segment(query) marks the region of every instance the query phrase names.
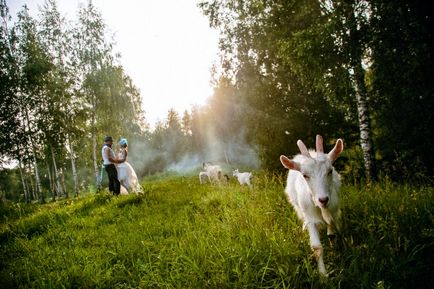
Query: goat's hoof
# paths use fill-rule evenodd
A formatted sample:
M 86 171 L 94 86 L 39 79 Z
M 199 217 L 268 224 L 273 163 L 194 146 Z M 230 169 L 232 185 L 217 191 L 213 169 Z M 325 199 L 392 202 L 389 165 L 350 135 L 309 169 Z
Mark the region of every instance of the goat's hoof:
M 319 276 L 320 274 L 321 279 L 327 280 L 327 279 L 329 275 L 327 272 L 326 268 L 325 268 L 324 264 L 318 264 Z

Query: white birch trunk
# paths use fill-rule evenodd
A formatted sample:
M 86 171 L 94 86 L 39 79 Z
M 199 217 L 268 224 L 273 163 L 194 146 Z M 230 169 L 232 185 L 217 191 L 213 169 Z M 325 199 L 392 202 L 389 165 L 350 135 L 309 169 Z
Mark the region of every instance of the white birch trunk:
M 30 164 L 28 164 L 28 170 L 29 174 L 28 178 L 30 183 L 30 188 L 31 188 L 30 192 L 32 193 L 32 199 L 34 200 L 38 200 L 38 194 L 37 194 L 35 185 L 33 179 L 33 177 L 30 172 L 33 171 L 33 170 Z
M 92 126 L 92 152 L 94 169 L 96 185 L 97 190 L 99 186 L 99 170 L 97 158 L 97 153 L 96 151 L 97 147 L 96 130 L 95 125 L 96 105 L 96 100 L 94 99 L 93 107 Z
M 77 198 L 79 194 L 79 192 L 78 176 L 77 172 L 75 160 L 75 154 L 72 143 L 71 144 L 69 133 L 67 136 L 67 143 L 70 156 L 72 173 L 73 174 L 74 188 L 74 194 Z M 68 196 L 69 198 L 67 190 L 65 193 L 67 198 Z
M 27 185 L 25 180 L 24 177 L 22 170 L 22 163 L 21 158 L 18 165 L 21 180 L 23 188 L 24 195 L 26 203 L 27 202 L 29 202 L 29 197 Z
M 368 181 L 376 180 L 376 171 L 375 160 L 373 150 L 369 114 L 369 105 L 368 107 L 366 88 L 364 81 L 364 71 L 362 66 L 360 63 L 355 65 L 354 72 L 352 76 L 352 80 L 356 98 L 358 115 L 360 135 L 360 140 L 361 148 L 363 153 L 364 163 L 366 174 Z
M 54 202 L 55 198 L 55 192 L 56 190 L 54 180 L 53 180 L 50 166 L 48 160 L 46 160 L 46 164 L 48 176 L 50 185 L 50 189 L 52 193 L 52 199 Z
M 56 185 L 57 191 L 55 192 L 59 194 L 58 197 L 62 195 L 63 194 L 62 189 L 59 178 L 59 175 L 55 158 L 54 150 L 53 149 L 51 145 L 51 152 L 53 165 L 54 173 L 54 180 Z
M 28 136 L 28 140 L 31 145 L 32 151 L 32 155 L 33 159 L 35 176 L 36 188 L 36 195 L 38 199 L 39 195 L 37 195 L 42 193 L 42 188 L 39 175 L 38 162 L 37 164 L 36 150 L 35 145 L 30 136 L 29 134 Z M 28 112 L 26 107 L 24 107 L 28 131 L 28 132 L 30 135 L 32 131 L 31 129 L 29 117 Z
M 59 177 L 62 188 L 62 191 L 65 196 L 67 196 L 67 189 L 65 183 L 65 179 L 64 174 L 62 166 L 60 169 L 59 167 Z
M 97 146 L 97 142 L 95 133 L 94 132 L 92 136 L 93 150 L 93 162 L 95 175 L 96 185 L 98 186 L 99 171 L 97 159 L 97 155 L 96 150 Z
M 39 198 L 39 196 L 42 195 L 42 188 L 39 173 L 39 169 L 36 154 L 36 150 L 33 142 L 30 139 L 32 147 L 32 151 L 34 166 L 35 177 L 36 187 L 36 196 L 38 200 Z
M 369 106 L 367 98 L 367 92 L 365 82 L 365 72 L 363 66 L 362 67 L 363 51 L 362 42 L 360 38 L 360 32 L 357 25 L 357 16 L 354 10 L 349 14 L 350 36 L 351 42 L 351 49 L 350 53 L 351 59 L 350 75 L 355 94 L 358 114 L 360 137 L 360 143 L 363 154 L 366 175 L 368 182 L 373 181 L 376 177 L 376 169 L 373 145 L 372 144 L 372 138 L 370 125 Z

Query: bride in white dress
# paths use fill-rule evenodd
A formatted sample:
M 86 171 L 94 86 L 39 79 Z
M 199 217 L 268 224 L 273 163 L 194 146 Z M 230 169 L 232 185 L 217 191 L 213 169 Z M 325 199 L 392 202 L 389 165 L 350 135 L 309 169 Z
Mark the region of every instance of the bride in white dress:
M 141 193 L 142 191 L 141 187 L 138 181 L 137 175 L 132 167 L 126 160 L 128 152 L 128 143 L 126 139 L 122 138 L 119 143 L 120 147 L 118 154 L 117 159 L 121 160 L 125 160 L 125 161 L 116 165 L 119 180 L 121 184 L 121 194 L 127 194 L 130 192 Z

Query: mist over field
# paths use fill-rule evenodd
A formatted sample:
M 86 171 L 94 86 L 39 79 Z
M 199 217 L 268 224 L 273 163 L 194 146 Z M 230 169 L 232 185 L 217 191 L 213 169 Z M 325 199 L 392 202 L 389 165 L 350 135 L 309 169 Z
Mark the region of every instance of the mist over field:
M 177 151 L 179 149 L 173 141 L 169 139 L 164 140 L 161 148 L 155 148 L 148 142 L 142 140 L 136 139 L 131 140 L 128 160 L 138 172 L 145 174 L 148 172 L 166 171 L 187 174 L 197 173 L 201 170 L 203 162 L 210 162 L 221 165 L 226 169 L 228 174 L 234 169 L 239 168 L 254 170 L 260 168 L 260 162 L 256 150 L 253 146 L 246 143 L 243 134 L 228 141 L 223 141 L 219 139 L 214 135 L 208 133 L 202 149 L 195 151 L 190 149 Z M 174 149 L 175 153 L 169 149 L 168 148 Z

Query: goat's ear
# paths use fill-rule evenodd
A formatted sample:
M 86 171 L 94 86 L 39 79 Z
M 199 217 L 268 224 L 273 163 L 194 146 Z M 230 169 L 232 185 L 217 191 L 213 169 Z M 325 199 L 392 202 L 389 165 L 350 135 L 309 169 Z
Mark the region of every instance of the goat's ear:
M 300 168 L 299 164 L 291 160 L 285 156 L 283 155 L 281 155 L 280 158 L 280 160 L 283 166 L 288 169 L 297 170 L 298 170 L 299 172 Z
M 329 153 L 328 155 L 331 161 L 334 162 L 339 156 L 342 153 L 343 149 L 343 141 L 342 139 L 338 139 L 334 147 Z

